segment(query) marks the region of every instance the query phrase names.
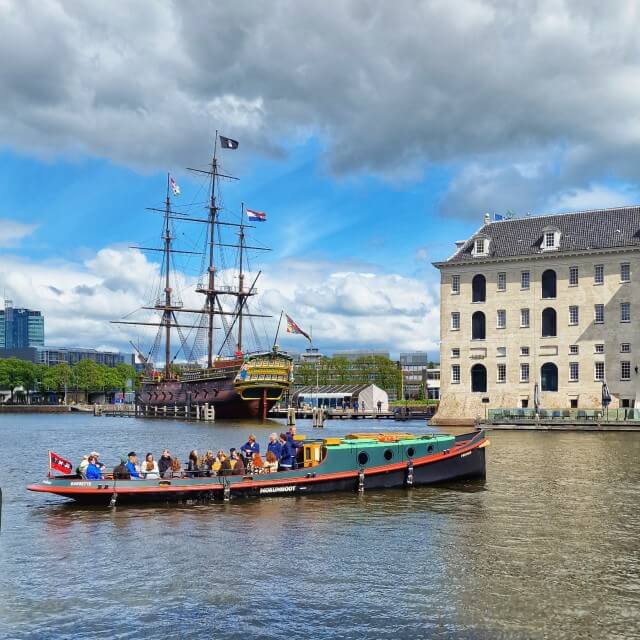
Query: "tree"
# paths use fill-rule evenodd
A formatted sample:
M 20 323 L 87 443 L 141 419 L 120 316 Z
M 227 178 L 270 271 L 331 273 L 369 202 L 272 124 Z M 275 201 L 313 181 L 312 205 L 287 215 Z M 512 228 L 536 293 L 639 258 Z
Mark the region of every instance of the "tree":
M 75 376 L 76 386 L 87 394 L 94 391 L 98 391 L 103 389 L 105 385 L 105 377 L 103 368 L 98 364 L 92 360 L 88 359 L 82 359 L 73 367 Z

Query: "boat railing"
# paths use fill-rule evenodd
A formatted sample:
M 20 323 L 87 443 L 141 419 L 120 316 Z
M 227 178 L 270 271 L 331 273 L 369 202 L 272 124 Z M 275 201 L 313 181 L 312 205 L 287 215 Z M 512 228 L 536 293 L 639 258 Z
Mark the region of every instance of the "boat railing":
M 599 422 L 640 422 L 640 409 L 626 408 L 609 409 L 603 408 L 565 409 L 521 408 L 491 409 L 487 410 L 487 421 L 495 423 L 507 422 L 522 423 L 540 421 L 561 422 L 576 422 L 580 423 Z

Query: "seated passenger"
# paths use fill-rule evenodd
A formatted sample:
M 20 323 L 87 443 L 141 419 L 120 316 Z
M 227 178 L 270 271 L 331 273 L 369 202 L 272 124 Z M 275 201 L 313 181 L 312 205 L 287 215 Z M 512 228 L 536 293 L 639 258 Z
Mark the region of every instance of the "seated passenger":
M 86 469 L 85 475 L 86 479 L 91 480 L 98 480 L 102 479 L 102 475 L 101 470 L 96 464 L 97 460 L 95 456 L 91 455 L 88 458 L 88 465 Z
M 100 454 L 96 451 L 92 451 L 89 455 L 91 458 L 91 456 L 95 457 L 96 461 L 95 464 L 101 471 L 103 475 L 105 471 L 105 466 L 99 459 Z
M 219 450 L 217 453 L 213 463 L 211 471 L 212 471 L 212 475 L 216 475 L 219 471 L 222 463 L 226 456 L 222 450 Z
M 141 479 L 139 466 L 136 453 L 132 450 L 128 455 L 128 461 L 126 465 L 128 471 L 130 475 L 131 479 Z
M 114 480 L 122 479 L 127 480 L 131 478 L 130 473 L 127 467 L 127 459 L 123 457 L 120 461 L 120 464 L 113 468 L 113 476 Z
M 216 459 L 214 456 L 212 451 L 208 450 L 203 460 L 202 466 L 203 470 L 207 476 L 210 476 Z
M 153 453 L 146 453 L 145 461 L 142 465 L 141 472 L 141 476 L 146 479 L 159 479 L 159 468 L 157 462 L 153 458 Z
M 278 460 L 275 455 L 273 451 L 268 451 L 266 455 L 266 461 L 264 465 L 264 472 L 270 473 L 273 472 L 277 472 L 278 468 Z
M 237 461 L 240 457 L 237 452 L 236 448 L 231 447 L 229 451 L 229 458 L 232 470 L 235 465 Z
M 84 455 L 81 462 L 80 463 L 76 469 L 76 473 L 83 478 L 86 477 L 86 470 L 88 466 L 89 463 L 88 458 L 89 460 L 89 455 Z
M 229 458 L 223 453 L 220 467 L 218 475 L 224 476 L 228 475 L 232 475 L 233 471 L 233 467 L 231 463 L 231 459 Z
M 254 454 L 260 453 L 259 443 L 257 443 L 255 435 L 250 434 L 247 442 L 242 446 L 241 451 L 242 454 L 246 460 L 252 460 Z
M 175 457 L 172 459 L 171 468 L 171 477 L 182 477 L 182 473 L 181 464 L 179 458 Z
M 235 450 L 232 455 L 232 460 L 235 456 L 235 463 L 233 466 L 232 475 L 245 475 L 245 466 L 243 461 L 239 454 Z
M 159 473 L 161 477 L 171 477 L 172 459 L 170 453 L 168 449 L 164 449 L 160 458 L 158 464 Z
M 254 454 L 252 459 L 251 464 L 252 469 L 256 471 L 258 473 L 260 473 L 264 467 L 264 462 L 262 458 L 259 453 L 255 453 L 257 454 Z
M 267 449 L 268 452 L 272 452 L 277 460 L 279 460 L 281 455 L 282 446 L 278 439 L 278 435 L 274 432 L 270 434 Z
M 201 468 L 198 459 L 198 454 L 197 450 L 192 450 L 189 455 L 188 463 L 187 468 L 188 475 L 191 477 L 196 477 L 201 475 Z

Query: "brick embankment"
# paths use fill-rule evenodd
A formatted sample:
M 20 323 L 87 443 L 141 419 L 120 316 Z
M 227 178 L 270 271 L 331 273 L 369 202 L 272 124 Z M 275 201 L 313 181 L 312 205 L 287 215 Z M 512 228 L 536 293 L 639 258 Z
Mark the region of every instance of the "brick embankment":
M 0 405 L 0 413 L 21 413 L 19 414 L 28 413 L 67 413 L 71 410 L 69 406 L 59 405 Z

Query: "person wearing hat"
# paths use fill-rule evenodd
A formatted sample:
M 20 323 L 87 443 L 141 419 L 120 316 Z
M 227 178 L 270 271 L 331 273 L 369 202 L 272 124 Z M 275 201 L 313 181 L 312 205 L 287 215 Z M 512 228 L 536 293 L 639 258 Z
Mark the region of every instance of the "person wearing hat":
M 128 461 L 126 467 L 129 472 L 131 479 L 141 479 L 140 470 L 137 459 L 137 455 L 134 451 L 130 451 L 128 455 Z
M 100 469 L 101 473 L 104 473 L 105 469 L 105 464 L 99 461 L 100 454 L 96 451 L 92 451 L 89 455 L 89 457 L 93 457 L 96 459 L 95 460 L 94 464 Z
M 88 458 L 89 463 L 86 470 L 85 477 L 89 480 L 100 480 L 102 477 L 102 473 L 101 469 L 97 465 L 97 460 L 94 454 L 90 454 Z

